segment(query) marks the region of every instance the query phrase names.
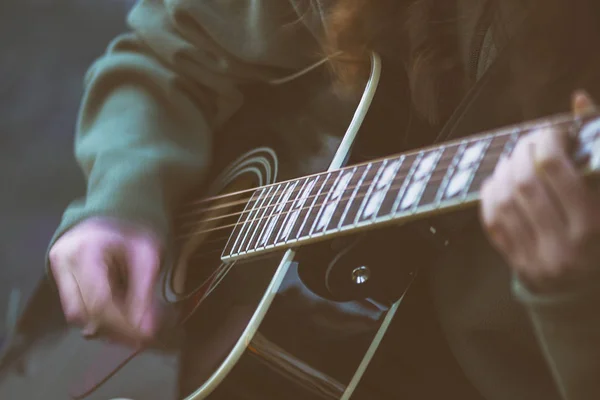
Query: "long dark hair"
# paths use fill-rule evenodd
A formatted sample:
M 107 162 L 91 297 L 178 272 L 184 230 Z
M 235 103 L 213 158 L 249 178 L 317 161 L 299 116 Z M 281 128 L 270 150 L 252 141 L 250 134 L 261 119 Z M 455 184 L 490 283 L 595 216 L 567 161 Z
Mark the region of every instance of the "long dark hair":
M 416 110 L 431 123 L 436 123 L 448 116 L 460 95 L 456 89 L 470 83 L 462 80 L 464 76 L 462 61 L 459 56 L 456 20 L 447 17 L 453 14 L 454 1 L 442 0 L 337 0 L 328 13 L 325 50 L 331 57 L 331 65 L 340 85 L 351 89 L 363 81 L 368 69 L 368 54 L 385 32 L 383 21 L 393 16 L 396 24 L 402 24 L 404 35 L 398 50 L 405 52 L 407 74 L 413 103 Z M 569 68 L 571 54 L 589 45 L 597 22 L 591 18 L 596 14 L 590 8 L 594 0 L 489 0 L 488 7 L 497 8 L 500 2 L 514 1 L 529 16 L 527 20 L 527 32 L 511 49 L 515 52 L 512 65 L 516 78 L 513 85 L 524 93 L 534 93 L 532 86 L 543 87 Z M 493 18 L 495 38 L 502 42 L 511 33 L 503 27 L 511 16 L 503 15 Z M 531 105 L 533 99 L 523 99 L 515 92 L 515 98 Z

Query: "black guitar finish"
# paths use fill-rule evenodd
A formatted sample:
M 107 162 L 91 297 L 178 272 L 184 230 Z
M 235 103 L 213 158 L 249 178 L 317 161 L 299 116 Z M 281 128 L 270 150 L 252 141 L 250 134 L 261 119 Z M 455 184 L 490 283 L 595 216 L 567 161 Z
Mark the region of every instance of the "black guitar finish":
M 387 231 L 363 238 L 354 238 L 345 243 L 328 242 L 303 249 L 291 264 L 265 319 L 223 385 L 219 386 L 210 398 L 225 399 L 263 399 L 267 398 L 306 399 L 339 399 L 349 384 L 392 304 L 401 297 L 412 281 L 417 263 L 389 268 L 390 261 L 398 257 L 390 250 L 398 238 Z M 224 281 L 200 307 L 193 327 L 194 356 L 186 366 L 194 371 L 194 380 L 203 381 L 212 370 L 210 366 L 223 361 L 230 350 L 232 341 L 241 335 L 257 305 L 282 256 L 279 252 L 262 259 L 251 259 L 238 262 Z M 346 287 L 336 293 L 335 299 L 326 286 L 326 276 L 329 269 L 339 278 L 348 282 Z M 369 268 L 370 278 L 362 285 L 353 282 L 351 271 L 362 266 Z M 379 259 L 362 260 L 367 249 L 369 254 L 379 254 Z M 365 393 L 365 399 L 372 398 L 372 394 Z
M 403 263 L 390 267 L 390 260 L 398 259 L 395 244 L 400 240 L 398 228 L 390 228 L 371 235 L 357 235 L 303 247 L 291 260 L 267 314 L 234 367 L 211 395 L 209 399 L 340 399 L 350 384 L 392 306 L 407 290 L 423 260 L 411 264 L 409 254 L 403 255 Z M 277 138 L 286 137 L 312 139 L 318 132 L 340 137 L 345 131 L 355 104 L 340 104 L 328 85 L 329 77 L 326 71 L 318 71 L 311 76 L 266 94 L 261 91 L 254 92 L 256 101 L 233 120 L 228 131 L 233 134 L 219 136 L 216 148 L 220 149 L 219 140 L 227 142 L 227 153 L 216 157 L 215 171 L 221 171 L 231 160 L 231 147 L 238 147 L 234 154 L 245 154 L 251 144 L 264 143 L 277 149 L 277 156 L 286 162 L 278 165 L 283 179 L 294 177 L 295 170 L 293 148 L 272 141 Z M 283 257 L 283 251 L 265 256 L 235 262 L 226 277 L 201 304 L 188 324 L 188 352 L 184 355 L 182 389 L 188 396 L 215 371 L 215 367 L 223 363 L 248 324 Z M 381 130 L 382 113 L 389 116 L 390 98 L 384 99 L 386 92 L 404 93 L 395 89 L 404 82 L 397 80 L 381 87 L 362 129 Z M 186 287 L 195 288 L 214 271 L 207 271 L 206 254 L 213 254 L 210 263 L 217 266 L 224 241 L 219 241 L 211 252 L 202 247 L 197 252 L 202 258 L 197 269 L 191 268 Z M 355 154 L 364 157 L 373 157 L 373 149 L 361 145 Z M 387 151 L 399 151 L 403 132 L 399 132 L 396 144 L 388 141 Z M 372 399 L 376 393 L 367 391 L 361 395 L 358 389 L 352 398 Z M 242 142 L 240 130 L 260 136 Z M 394 117 L 405 121 L 407 114 L 395 113 Z M 305 115 L 311 115 L 311 125 L 307 126 Z M 190 232 L 183 229 L 181 236 L 188 236 Z

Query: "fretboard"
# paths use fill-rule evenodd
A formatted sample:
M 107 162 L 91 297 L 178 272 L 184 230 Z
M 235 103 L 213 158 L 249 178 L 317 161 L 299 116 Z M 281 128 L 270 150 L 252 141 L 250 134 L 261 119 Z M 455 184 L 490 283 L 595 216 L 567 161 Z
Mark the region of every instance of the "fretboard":
M 581 122 L 568 115 L 507 128 L 420 150 L 341 169 L 258 188 L 253 194 L 236 226 L 222 255 L 223 260 L 231 260 L 253 254 L 287 247 L 291 247 L 328 238 L 333 235 L 353 232 L 393 224 L 469 206 L 479 201 L 479 191 L 483 182 L 494 170 L 501 157 L 510 154 L 520 137 L 531 130 L 546 127 L 561 129 L 577 129 Z

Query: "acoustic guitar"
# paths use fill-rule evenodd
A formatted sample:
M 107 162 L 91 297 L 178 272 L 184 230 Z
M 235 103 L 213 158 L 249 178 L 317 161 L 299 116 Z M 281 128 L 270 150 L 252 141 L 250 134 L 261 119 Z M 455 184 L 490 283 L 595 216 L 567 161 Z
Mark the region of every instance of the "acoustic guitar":
M 600 172 L 600 115 L 576 116 L 566 113 L 457 138 L 424 148 L 360 162 L 353 155 L 367 153 L 358 139 L 380 86 L 382 61 L 375 53 L 372 58 L 371 74 L 327 171 L 291 178 L 280 178 L 279 150 L 264 138 L 258 140 L 240 132 L 257 131 L 247 120 L 219 135 L 212 172 L 200 189 L 182 207 L 175 221 L 173 252 L 168 257 L 161 288 L 164 300 L 178 310 L 178 326 L 194 322 L 195 357 L 187 363 L 198 385 L 185 399 L 228 398 L 227 393 L 242 393 L 244 399 L 339 400 L 374 398 L 359 384 L 418 271 L 420 263 L 389 264 L 401 243 L 403 249 L 419 246 L 416 231 L 398 228 L 410 222 L 426 221 L 476 206 L 482 182 L 491 174 L 500 159 L 511 152 L 520 137 L 533 130 L 548 127 L 569 131 L 573 139 L 573 159 L 585 175 L 592 177 Z M 116 348 L 113 365 L 93 362 L 81 369 L 84 376 L 72 377 L 79 385 L 71 394 L 74 398 L 85 398 L 101 386 L 110 386 L 111 376 L 144 349 L 127 350 Z M 435 224 L 421 224 L 443 249 L 449 240 Z M 299 100 L 292 107 L 298 110 L 307 105 Z M 85 378 L 86 367 L 95 378 Z M 267 118 L 254 114 L 254 121 Z M 103 356 L 112 352 L 109 345 Z
M 476 205 L 482 183 L 492 172 L 500 159 L 510 153 L 521 136 L 533 130 L 545 127 L 569 131 L 573 139 L 573 158 L 585 175 L 592 176 L 600 171 L 600 115 L 577 117 L 567 113 L 493 130 L 420 149 L 352 165 L 346 165 L 360 128 L 378 88 L 381 64 L 376 54 L 373 58 L 371 75 L 345 135 L 326 172 L 281 181 L 277 179 L 277 151 L 268 147 L 253 148 L 237 157 L 210 180 L 201 197 L 192 200 L 184 206 L 176 221 L 177 251 L 165 276 L 163 292 L 168 302 L 183 304 L 182 322 L 193 315 L 201 321 L 197 341 L 203 355 L 194 373 L 200 385 L 186 400 L 204 399 L 223 386 L 241 386 L 246 393 L 257 393 L 257 398 L 316 399 L 344 400 L 370 397 L 358 394 L 359 383 L 418 269 L 414 264 L 391 268 L 386 260 L 398 239 L 390 239 L 396 226 L 445 214 Z

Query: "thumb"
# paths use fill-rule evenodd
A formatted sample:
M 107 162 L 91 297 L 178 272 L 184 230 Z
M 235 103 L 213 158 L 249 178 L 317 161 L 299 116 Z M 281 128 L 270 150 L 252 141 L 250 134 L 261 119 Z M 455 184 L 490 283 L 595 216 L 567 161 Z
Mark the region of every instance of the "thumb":
M 160 265 L 160 251 L 153 239 L 145 238 L 132 242 L 128 249 L 128 283 L 126 305 L 129 318 L 134 327 L 137 329 L 142 336 L 149 337 L 155 333 L 158 323 L 158 311 L 154 306 L 155 287 L 158 280 Z

